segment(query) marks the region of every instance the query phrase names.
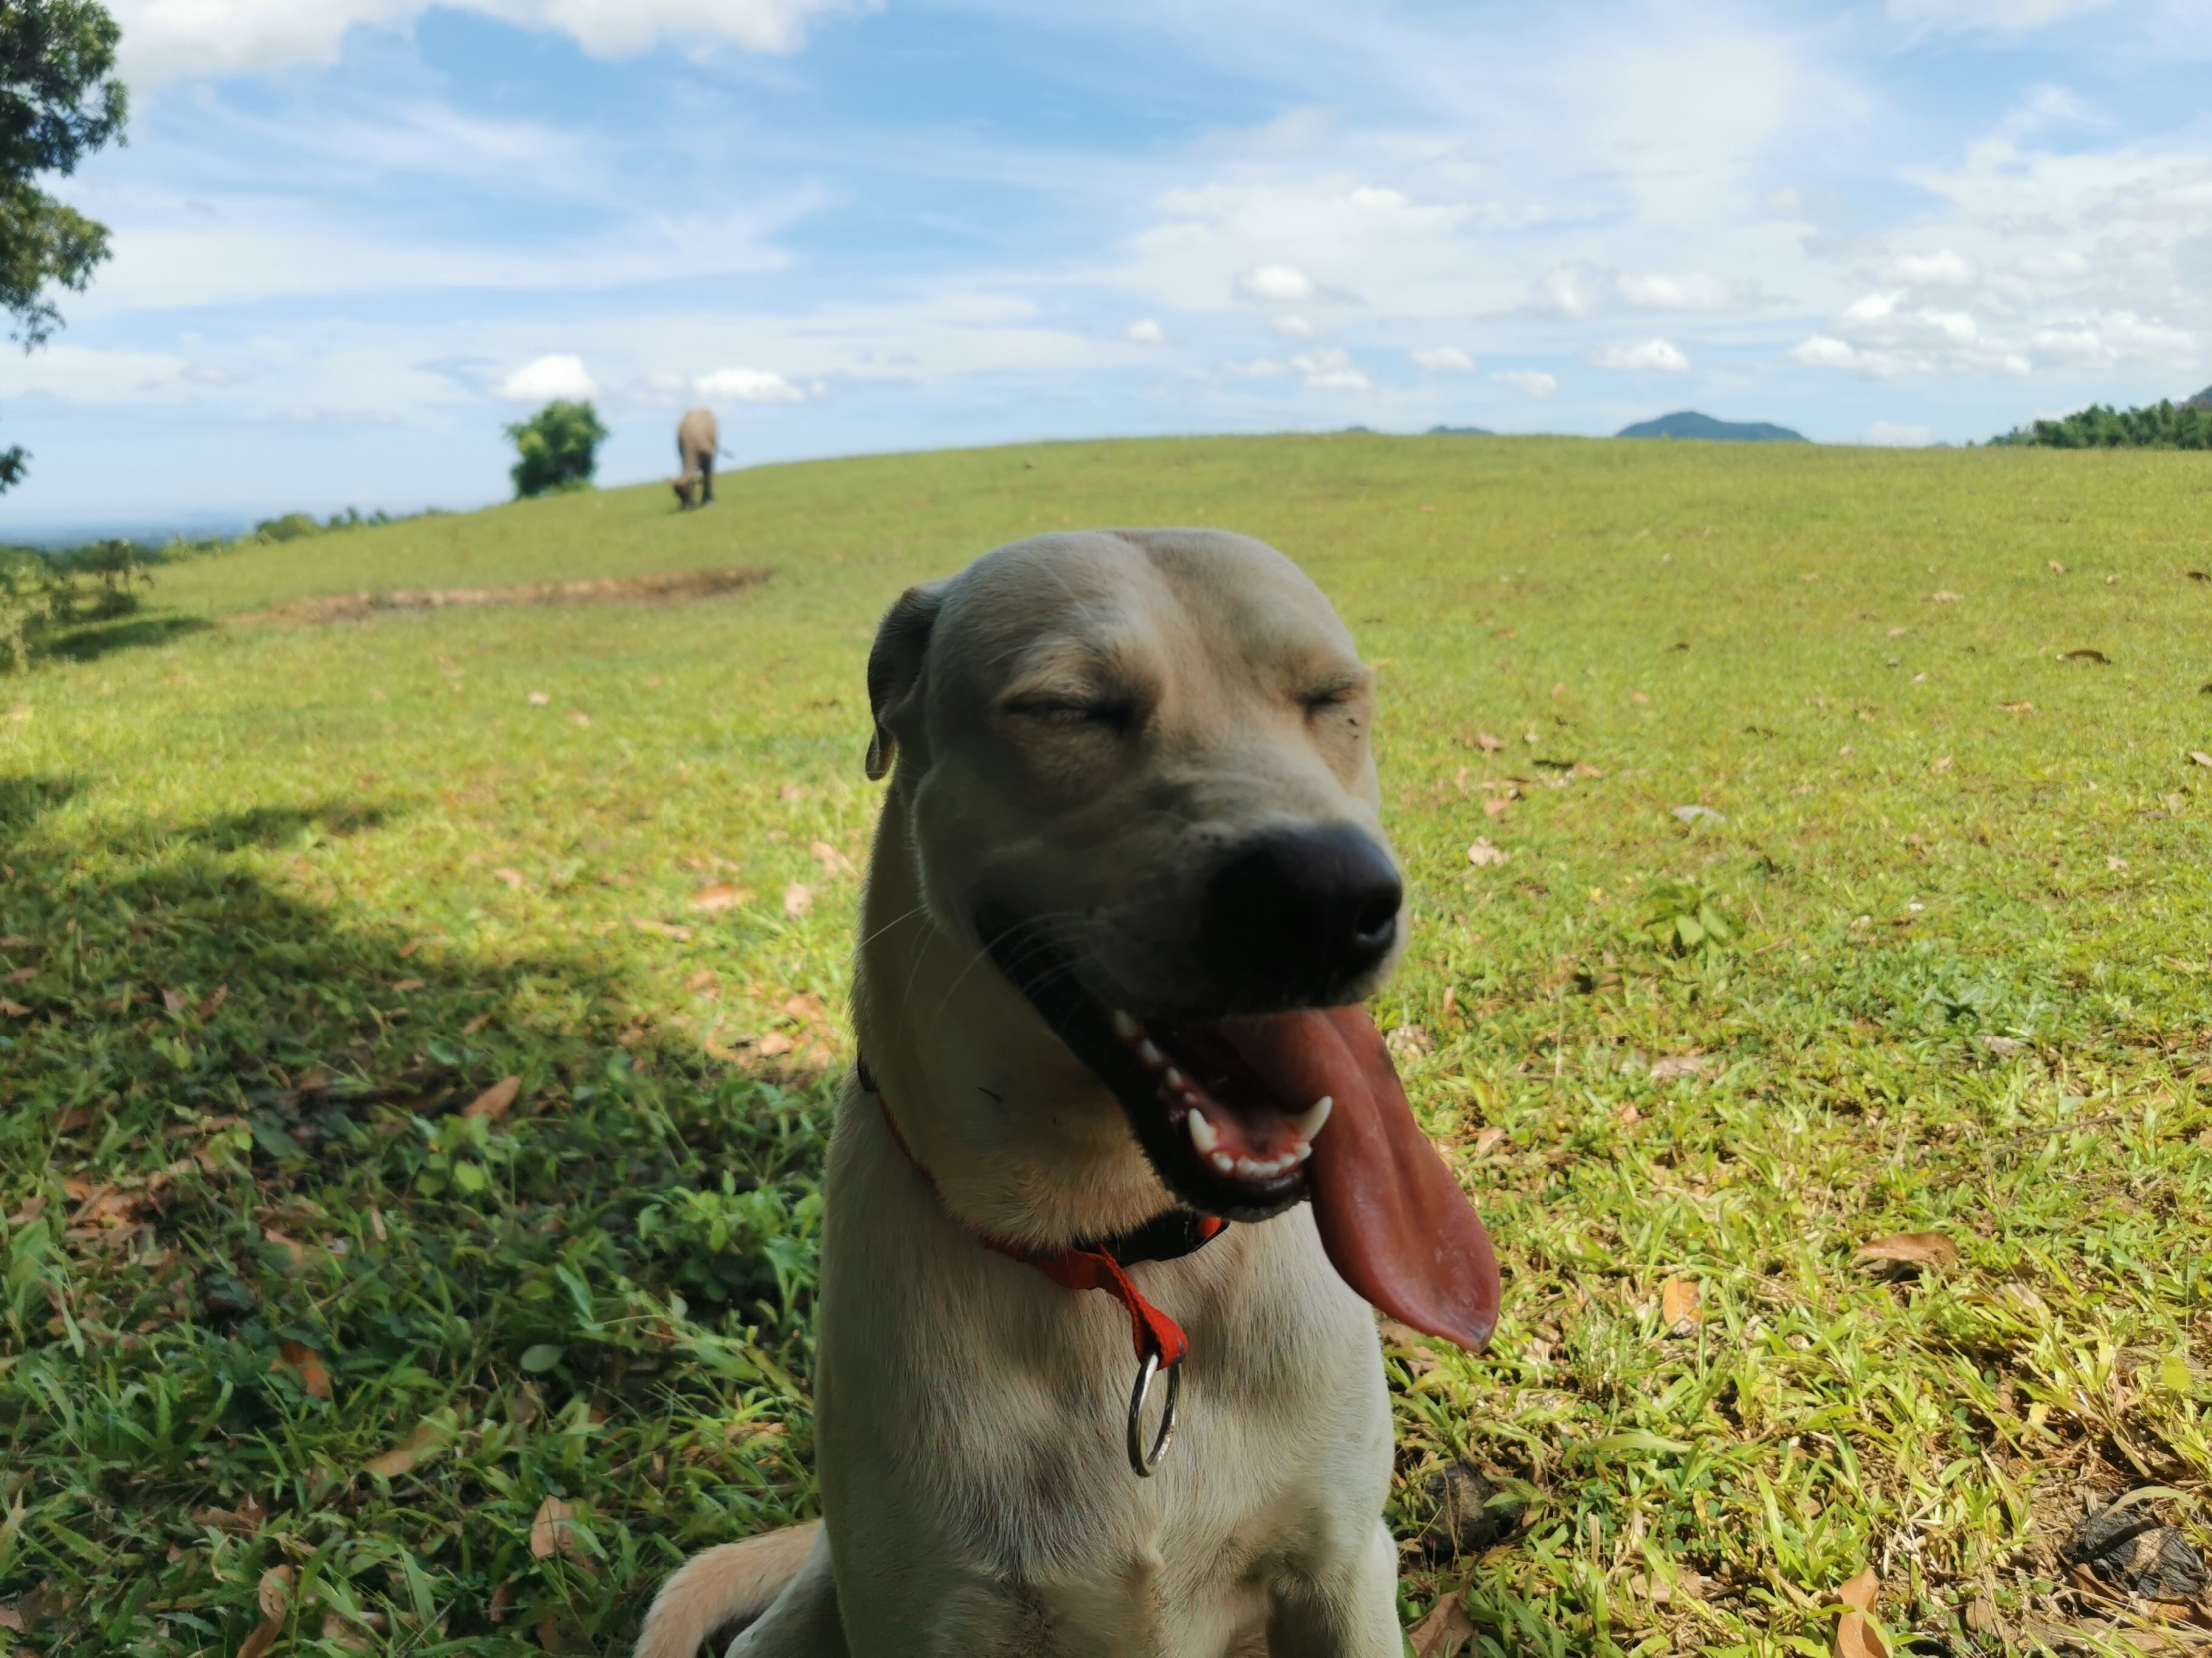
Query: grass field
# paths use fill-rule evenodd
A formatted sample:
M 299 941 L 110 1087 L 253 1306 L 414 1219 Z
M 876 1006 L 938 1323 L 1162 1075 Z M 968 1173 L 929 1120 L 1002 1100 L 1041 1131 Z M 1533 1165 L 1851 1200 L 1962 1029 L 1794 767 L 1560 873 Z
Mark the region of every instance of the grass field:
M 875 616 L 901 586 L 1033 529 L 1203 522 L 1274 540 L 1332 593 L 1379 672 L 1386 813 L 1413 891 L 1413 951 L 1382 1009 L 1412 1093 L 1483 1208 L 1510 1272 L 1505 1327 L 1486 1358 L 1397 1347 L 1408 1620 L 1463 1596 L 1480 1653 L 1828 1652 L 1842 1583 L 1872 1566 L 1893 1652 L 2116 1645 L 2131 1615 L 2080 1590 L 2053 1552 L 2086 1503 L 2134 1488 L 2202 1548 L 2212 1496 L 2212 473 L 2201 456 L 1337 437 L 1059 446 L 781 467 L 732 476 L 715 511 L 678 518 L 659 484 L 241 551 L 161 570 L 147 610 L 0 691 L 0 1647 L 45 1654 L 619 1652 L 657 1579 L 689 1550 L 809 1512 L 812 1253 L 859 861 L 872 817 L 861 668 Z M 223 620 L 317 593 L 761 566 L 767 583 L 694 604 L 492 607 L 312 627 Z M 1416 1548 L 1435 1465 L 1465 1455 L 1524 1505 L 1519 1532 L 1478 1559 L 1435 1560 Z M 1870 1239 L 1941 1233 L 1922 1264 L 1861 1260 Z

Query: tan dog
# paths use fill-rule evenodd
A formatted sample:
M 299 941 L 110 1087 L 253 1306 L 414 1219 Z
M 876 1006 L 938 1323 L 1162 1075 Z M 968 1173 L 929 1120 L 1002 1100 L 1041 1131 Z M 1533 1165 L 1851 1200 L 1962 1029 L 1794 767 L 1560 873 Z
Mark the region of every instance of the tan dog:
M 862 1066 L 846 1090 L 830 1155 L 819 1325 L 818 1432 L 824 1522 L 703 1553 L 664 1586 L 637 1647 L 641 1658 L 689 1658 L 712 1631 L 754 1620 L 730 1651 L 767 1658 L 1398 1658 L 1394 1547 L 1380 1517 L 1392 1467 L 1391 1418 L 1373 1317 L 1362 1298 L 1429 1332 L 1480 1347 L 1497 1315 L 1498 1275 L 1474 1212 L 1414 1121 L 1362 1000 L 1383 981 L 1401 949 L 1401 886 L 1378 823 L 1368 672 L 1326 600 L 1286 558 L 1257 542 L 1207 531 L 1047 535 L 997 550 L 948 582 L 909 591 L 886 616 L 869 664 L 873 777 L 896 767 L 874 846 L 853 995 Z M 1179 1388 L 1179 1433 L 1155 1466 L 1161 1408 Z

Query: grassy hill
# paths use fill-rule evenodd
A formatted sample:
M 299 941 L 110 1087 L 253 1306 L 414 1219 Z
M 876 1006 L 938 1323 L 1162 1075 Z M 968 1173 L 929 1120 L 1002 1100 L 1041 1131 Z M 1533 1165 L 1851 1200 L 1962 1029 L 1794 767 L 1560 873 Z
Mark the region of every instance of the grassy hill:
M 839 1007 L 868 824 L 862 666 L 875 616 L 900 587 L 1025 532 L 1066 525 L 1204 522 L 1274 540 L 1330 590 L 1381 674 L 1381 771 L 1414 902 L 1412 955 L 1383 1005 L 1415 1098 L 1485 1210 L 1510 1272 L 1506 1325 L 1488 1358 L 1397 1349 L 1409 1615 L 1464 1590 L 1487 1652 L 1823 1651 L 1838 1583 L 1875 1564 L 1885 1624 L 1969 1652 L 2103 1626 L 2053 1552 L 2089 1493 L 2156 1483 L 2195 1501 L 2164 1507 L 2202 1547 L 2212 1449 L 2207 866 L 2212 829 L 2212 482 L 2192 456 L 1347 436 L 1050 446 L 775 467 L 729 476 L 718 509 L 677 517 L 664 486 L 582 495 L 230 553 L 160 571 L 151 609 L 0 690 L 0 1595 L 36 1654 L 232 1653 L 276 1610 L 297 1651 L 506 1654 L 619 1650 L 655 1581 L 687 1550 L 809 1511 L 811 1303 L 820 1144 L 847 1043 Z M 694 603 L 453 608 L 322 626 L 241 619 L 317 595 L 761 567 L 764 584 Z M 1475 1563 L 1421 1552 L 1435 1465 L 1466 1455 L 1524 1508 L 1518 1537 Z M 1870 1239 L 1942 1233 L 1921 1264 L 1861 1260 Z

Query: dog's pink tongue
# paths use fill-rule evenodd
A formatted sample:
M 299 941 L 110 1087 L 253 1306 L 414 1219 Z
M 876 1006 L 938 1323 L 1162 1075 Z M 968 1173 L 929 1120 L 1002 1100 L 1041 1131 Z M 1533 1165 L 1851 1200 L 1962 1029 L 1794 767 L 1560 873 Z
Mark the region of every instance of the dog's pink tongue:
M 1293 1112 L 1326 1095 L 1334 1101 L 1329 1120 L 1314 1140 L 1308 1175 L 1316 1222 L 1326 1251 L 1340 1276 L 1373 1306 L 1408 1325 L 1477 1352 L 1486 1345 L 1498 1320 L 1500 1274 L 1486 1231 L 1456 1179 L 1415 1120 L 1380 1033 L 1364 1009 L 1356 1006 L 1225 1020 L 1219 1031 L 1272 1093 Z

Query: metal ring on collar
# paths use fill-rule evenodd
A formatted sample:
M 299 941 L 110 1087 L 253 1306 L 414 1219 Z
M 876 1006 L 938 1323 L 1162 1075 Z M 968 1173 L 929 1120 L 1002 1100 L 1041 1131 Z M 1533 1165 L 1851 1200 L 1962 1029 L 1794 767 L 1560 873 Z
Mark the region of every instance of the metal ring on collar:
M 1166 1368 L 1167 1390 L 1160 1425 L 1147 1452 L 1144 1440 L 1143 1421 L 1153 1383 L 1161 1368 L 1158 1353 L 1144 1356 L 1132 1390 L 1127 1421 L 1127 1449 L 1131 1468 L 1140 1477 L 1151 1477 L 1163 1460 L 1175 1431 L 1182 1381 L 1180 1362 Z

